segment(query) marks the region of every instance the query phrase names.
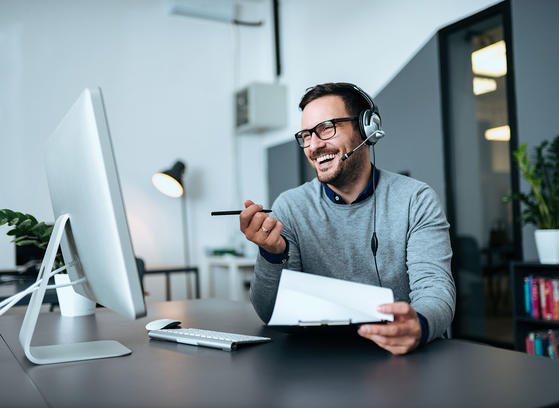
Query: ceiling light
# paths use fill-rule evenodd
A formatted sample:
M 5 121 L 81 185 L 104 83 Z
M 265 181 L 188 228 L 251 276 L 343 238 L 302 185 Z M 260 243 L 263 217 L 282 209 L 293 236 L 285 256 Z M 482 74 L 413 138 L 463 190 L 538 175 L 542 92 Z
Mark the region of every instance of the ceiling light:
M 480 95 L 494 91 L 497 89 L 497 82 L 493 79 L 487 78 L 473 77 L 473 91 L 475 95 Z
M 485 139 L 491 141 L 509 141 L 510 139 L 510 128 L 508 125 L 504 125 L 506 126 L 502 126 L 488 129 L 485 132 Z
M 473 52 L 471 57 L 472 63 L 472 69 L 474 74 L 478 75 L 494 77 L 500 77 L 507 74 L 506 47 L 504 40 L 502 40 L 488 46 Z

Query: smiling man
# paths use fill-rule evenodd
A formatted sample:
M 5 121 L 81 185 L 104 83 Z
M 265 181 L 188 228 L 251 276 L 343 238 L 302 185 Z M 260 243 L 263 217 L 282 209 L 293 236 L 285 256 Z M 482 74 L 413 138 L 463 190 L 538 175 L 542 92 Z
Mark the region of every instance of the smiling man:
M 394 314 L 394 321 L 384 325 L 374 324 L 362 325 L 357 332 L 394 354 L 404 354 L 429 341 L 442 336 L 452 321 L 455 307 L 455 288 L 450 269 L 451 253 L 448 231 L 449 227 L 435 192 L 426 184 L 408 177 L 374 168 L 366 145 L 350 153 L 364 141 L 374 140 L 375 131 L 369 133 L 372 115 L 380 125 L 380 118 L 372 100 L 359 88 L 349 83 L 330 83 L 314 86 L 303 97 L 299 106 L 302 111 L 302 129 L 294 136 L 318 176 L 311 181 L 281 194 L 273 204 L 271 216 L 260 212 L 263 207 L 248 200 L 240 217 L 240 228 L 247 238 L 260 247 L 251 289 L 251 302 L 259 315 L 266 323 L 272 314 L 282 269 L 286 268 L 340 279 L 392 288 L 396 302 L 381 306 L 381 312 Z

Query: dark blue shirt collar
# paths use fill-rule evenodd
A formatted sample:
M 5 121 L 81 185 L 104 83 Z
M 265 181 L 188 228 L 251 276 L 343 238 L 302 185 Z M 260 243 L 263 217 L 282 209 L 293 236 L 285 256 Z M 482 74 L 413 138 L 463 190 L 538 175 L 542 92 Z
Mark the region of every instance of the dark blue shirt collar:
M 356 199 L 352 204 L 354 204 L 364 200 L 372 195 L 377 185 L 380 176 L 380 172 L 371 164 L 373 171 L 370 178 L 369 182 L 365 189 L 360 193 Z M 326 183 L 322 183 L 326 195 L 334 204 L 347 204 L 342 197 L 332 190 Z M 374 188 L 373 185 L 373 179 L 374 181 Z

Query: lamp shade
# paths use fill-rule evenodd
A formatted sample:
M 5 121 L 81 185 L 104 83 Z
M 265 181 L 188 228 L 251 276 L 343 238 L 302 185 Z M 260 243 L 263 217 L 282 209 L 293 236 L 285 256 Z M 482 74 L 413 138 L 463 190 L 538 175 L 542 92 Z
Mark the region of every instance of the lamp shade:
M 186 167 L 184 163 L 180 160 L 175 163 L 171 169 L 159 172 L 152 176 L 152 183 L 160 192 L 168 196 L 175 198 L 182 196 L 184 192 L 183 185 L 183 177 Z

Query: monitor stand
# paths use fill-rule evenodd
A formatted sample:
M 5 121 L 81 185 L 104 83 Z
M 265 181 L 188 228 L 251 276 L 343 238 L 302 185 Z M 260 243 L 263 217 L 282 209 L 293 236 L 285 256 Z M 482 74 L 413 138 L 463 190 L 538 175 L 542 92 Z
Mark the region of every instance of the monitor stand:
M 114 340 L 82 342 L 69 344 L 62 344 L 38 346 L 30 346 L 49 279 L 53 275 L 52 270 L 60 243 L 69 219 L 69 214 L 63 214 L 57 218 L 38 274 L 37 281 L 42 279 L 37 290 L 33 292 L 27 309 L 19 335 L 19 339 L 27 358 L 35 364 L 47 364 L 68 362 L 122 356 L 131 354 L 131 350 Z M 67 228 L 66 233 L 71 233 L 71 229 Z

